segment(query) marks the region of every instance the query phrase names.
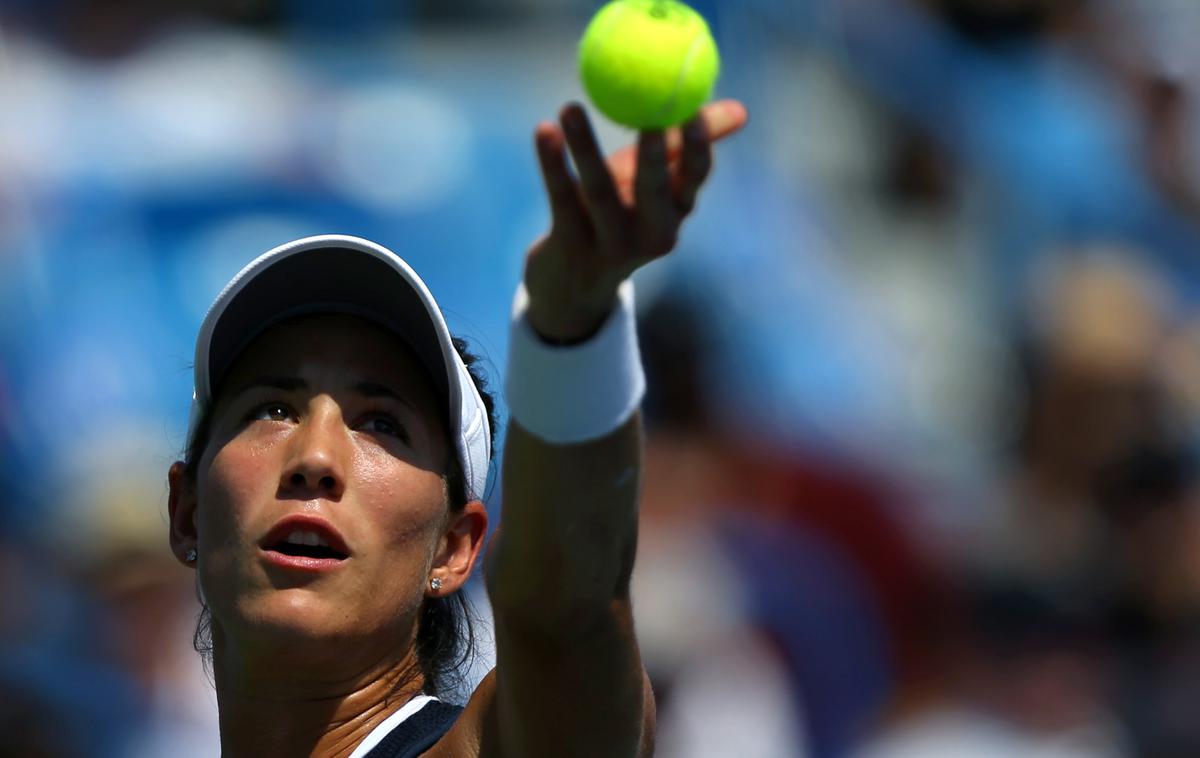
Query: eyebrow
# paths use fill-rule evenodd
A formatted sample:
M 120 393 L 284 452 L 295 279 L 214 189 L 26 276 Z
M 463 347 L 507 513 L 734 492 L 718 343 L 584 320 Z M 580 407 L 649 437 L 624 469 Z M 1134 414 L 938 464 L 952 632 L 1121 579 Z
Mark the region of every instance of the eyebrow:
M 304 390 L 308 388 L 308 383 L 299 377 L 283 376 L 263 376 L 246 383 L 237 389 L 237 394 L 241 394 L 251 389 L 259 387 L 267 387 L 289 392 Z
M 305 391 L 309 388 L 308 383 L 302 378 L 290 376 L 264 376 L 253 380 L 240 387 L 237 394 L 241 394 L 249 390 L 260 387 L 272 388 L 287 392 Z M 393 389 L 384 384 L 373 381 L 365 380 L 353 384 L 351 389 L 358 394 L 370 398 L 387 398 L 416 411 L 413 403 Z
M 415 411 L 416 409 L 410 401 L 391 388 L 381 383 L 370 381 L 362 381 L 353 385 L 353 389 L 358 393 L 366 397 L 373 398 L 386 398 L 399 403 Z

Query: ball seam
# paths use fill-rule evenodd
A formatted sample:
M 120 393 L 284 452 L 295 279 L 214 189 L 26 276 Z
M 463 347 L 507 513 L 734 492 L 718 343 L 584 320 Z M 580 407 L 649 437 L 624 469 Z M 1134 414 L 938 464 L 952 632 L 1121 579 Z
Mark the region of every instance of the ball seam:
M 653 120 L 657 122 L 665 116 L 675 105 L 694 58 L 704 40 L 705 34 L 699 33 L 694 37 L 681 65 L 674 85 L 667 100 L 654 115 Z

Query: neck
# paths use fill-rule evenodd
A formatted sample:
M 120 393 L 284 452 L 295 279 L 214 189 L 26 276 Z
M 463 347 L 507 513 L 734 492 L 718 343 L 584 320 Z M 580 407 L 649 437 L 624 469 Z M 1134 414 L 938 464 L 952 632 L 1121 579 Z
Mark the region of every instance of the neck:
M 250 664 L 247 657 L 214 648 L 214 661 L 222 754 L 223 758 L 289 756 L 305 755 L 326 758 L 346 758 L 375 727 L 420 692 L 424 683 L 412 648 L 402 658 L 380 662 L 351 673 L 316 672 L 301 659 L 287 660 L 286 656 Z

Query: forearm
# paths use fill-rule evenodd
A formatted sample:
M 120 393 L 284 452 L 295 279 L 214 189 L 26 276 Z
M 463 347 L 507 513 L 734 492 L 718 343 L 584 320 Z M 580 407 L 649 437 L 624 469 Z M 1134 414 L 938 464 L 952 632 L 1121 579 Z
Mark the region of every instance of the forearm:
M 497 646 L 498 715 L 506 756 L 601 756 L 606 757 L 643 755 L 653 729 L 651 701 L 634 633 L 629 584 L 635 550 L 641 446 L 640 419 L 637 408 L 645 388 L 634 323 L 632 286 L 600 299 L 611 304 L 609 312 L 576 317 L 568 310 L 539 312 L 520 291 L 516 303 L 506 388 L 511 414 L 503 461 L 502 523 L 486 570 L 494 615 Z
M 597 756 L 648 756 L 653 742 L 653 698 L 645 678 L 633 625 L 629 586 L 636 543 L 637 503 L 641 440 L 640 419 L 636 414 L 612 433 L 591 441 L 568 445 L 550 444 L 511 422 L 503 458 L 504 518 L 486 571 L 495 620 L 499 723 L 506 756 Z
M 626 597 L 636 544 L 641 445 L 640 419 L 637 414 L 613 432 L 596 440 L 573 444 L 551 444 L 529 433 L 515 420 L 509 426 L 503 461 L 503 521 L 487 567 L 489 595 L 498 615 L 508 616 L 513 624 L 588 625 L 610 610 L 613 601 Z

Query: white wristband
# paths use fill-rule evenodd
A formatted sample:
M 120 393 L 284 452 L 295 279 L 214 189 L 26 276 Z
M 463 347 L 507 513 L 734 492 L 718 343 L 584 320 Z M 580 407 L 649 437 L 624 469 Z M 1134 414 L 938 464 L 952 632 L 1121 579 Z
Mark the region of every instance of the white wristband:
M 628 279 L 618 288 L 618 302 L 599 331 L 585 342 L 568 346 L 556 346 L 543 341 L 527 322 L 528 294 L 523 283 L 518 288 L 515 299 L 506 380 L 506 396 L 511 417 L 529 432 L 549 442 L 561 444 L 583 442 L 607 435 L 625 423 L 639 407 L 645 392 L 646 384 L 637 340 L 633 285 Z

